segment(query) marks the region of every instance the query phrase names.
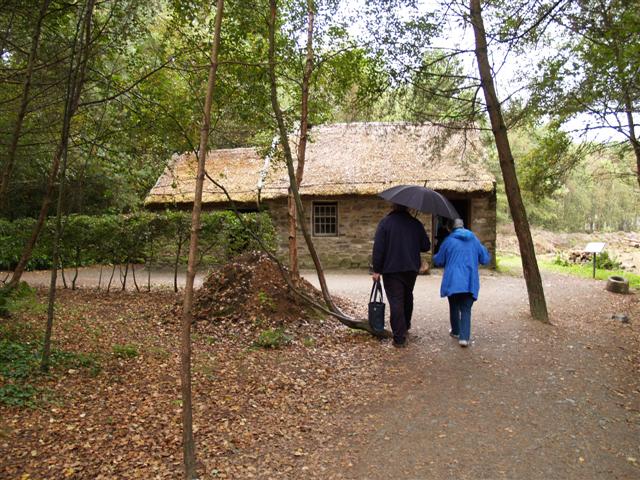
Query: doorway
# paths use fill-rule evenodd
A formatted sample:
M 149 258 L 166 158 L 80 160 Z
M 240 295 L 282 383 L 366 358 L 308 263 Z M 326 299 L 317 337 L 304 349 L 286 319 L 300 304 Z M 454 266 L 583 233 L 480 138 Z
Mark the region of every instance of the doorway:
M 435 215 L 432 218 L 432 236 L 431 241 L 433 247 L 432 250 L 433 254 L 436 254 L 440 245 L 448 233 L 445 228 L 446 224 L 451 220 L 447 218 Z M 463 221 L 465 228 L 469 228 L 471 215 L 470 200 L 468 199 L 448 199 L 454 207 Z

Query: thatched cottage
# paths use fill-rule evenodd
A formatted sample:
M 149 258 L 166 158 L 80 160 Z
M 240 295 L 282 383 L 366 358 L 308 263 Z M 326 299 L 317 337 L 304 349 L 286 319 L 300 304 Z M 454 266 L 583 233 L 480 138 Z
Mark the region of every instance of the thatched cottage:
M 468 226 L 489 249 L 495 259 L 496 221 L 495 179 L 484 165 L 484 153 L 476 132 L 451 129 L 443 127 L 394 123 L 352 123 L 317 126 L 310 131 L 304 174 L 300 190 L 310 231 L 324 266 L 348 268 L 365 267 L 369 264 L 373 237 L 378 222 L 389 210 L 389 204 L 376 195 L 383 190 L 399 184 L 424 185 L 445 195 L 454 205 Z M 237 206 L 244 211 L 256 210 L 260 198 L 260 207 L 269 211 L 279 233 L 281 254 L 287 250 L 287 201 L 288 175 L 283 161 L 267 158 L 252 147 L 211 151 L 208 155 L 205 166 L 209 175 L 224 186 Z M 187 207 L 193 202 L 197 161 L 193 154 L 175 155 L 146 198 L 145 203 L 150 208 L 169 207 Z M 203 196 L 204 209 L 229 209 L 227 198 L 222 191 L 206 178 Z M 433 241 L 438 219 L 421 213 L 418 218 L 424 223 Z M 300 235 L 300 262 L 304 267 L 312 264 Z

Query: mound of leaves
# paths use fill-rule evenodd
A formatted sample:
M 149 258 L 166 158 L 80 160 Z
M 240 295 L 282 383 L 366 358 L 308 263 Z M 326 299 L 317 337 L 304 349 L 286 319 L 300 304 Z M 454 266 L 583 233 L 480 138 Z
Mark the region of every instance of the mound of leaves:
M 242 323 L 260 328 L 276 325 L 281 325 L 309 318 L 313 313 L 305 302 L 289 288 L 282 276 L 279 266 L 263 252 L 251 251 L 236 257 L 230 262 L 212 271 L 196 294 L 193 309 L 195 319 L 222 322 Z M 302 280 L 298 288 L 307 295 L 322 304 L 320 292 L 307 281 Z

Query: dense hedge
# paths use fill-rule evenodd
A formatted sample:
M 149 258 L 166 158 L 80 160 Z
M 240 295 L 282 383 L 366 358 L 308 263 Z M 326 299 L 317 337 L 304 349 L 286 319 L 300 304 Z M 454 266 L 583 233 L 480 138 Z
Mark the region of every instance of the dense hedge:
M 151 263 L 172 264 L 186 262 L 190 232 L 191 212 L 167 211 L 159 213 L 143 212 L 126 215 L 105 215 L 97 216 L 73 215 L 65 218 L 61 243 L 61 256 L 63 268 L 99 264 Z M 203 212 L 199 246 L 200 259 L 209 264 L 221 263 L 233 256 L 248 249 L 256 249 L 260 246 L 231 211 L 217 212 Z M 0 270 L 11 270 L 16 264 L 31 233 L 35 219 L 21 219 L 12 222 L 0 219 Z M 43 229 L 27 269 L 46 269 L 51 267 L 52 242 L 54 237 L 55 219 L 50 218 Z M 247 213 L 242 215 L 244 220 L 269 248 L 273 249 L 275 245 L 275 231 L 269 216 L 264 213 Z

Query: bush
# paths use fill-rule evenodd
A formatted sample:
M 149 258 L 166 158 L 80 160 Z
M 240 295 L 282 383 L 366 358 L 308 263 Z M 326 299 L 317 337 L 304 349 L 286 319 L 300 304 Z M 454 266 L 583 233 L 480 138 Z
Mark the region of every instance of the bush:
M 157 262 L 186 262 L 188 250 L 186 246 L 189 239 L 191 216 L 190 212 L 168 211 L 157 213 L 143 211 L 125 215 L 101 215 L 97 216 L 73 215 L 64 218 L 60 247 L 60 259 L 63 269 L 98 264 L 115 264 Z M 226 211 L 211 212 L 203 212 L 200 236 L 200 258 L 210 263 L 222 263 L 239 253 L 259 248 L 259 244 L 243 226 L 243 221 L 272 251 L 276 244 L 276 233 L 270 218 L 266 213 L 242 213 L 242 223 L 233 212 Z M 17 263 L 35 224 L 35 219 L 21 219 L 11 222 L 0 219 L 0 269 L 12 270 Z M 56 221 L 52 218 L 46 222 L 27 266 L 28 270 L 51 268 L 51 253 Z
M 7 317 L 14 313 L 22 311 L 29 311 L 35 313 L 41 313 L 47 310 L 45 305 L 40 303 L 37 298 L 35 293 L 35 289 L 31 288 L 26 282 L 20 282 L 17 287 L 10 289 L 7 286 L 0 288 L 0 317 Z
M 600 269 L 609 270 L 618 270 L 622 268 L 622 264 L 618 260 L 611 256 L 609 254 L 607 251 L 604 251 L 596 256 L 596 267 Z

